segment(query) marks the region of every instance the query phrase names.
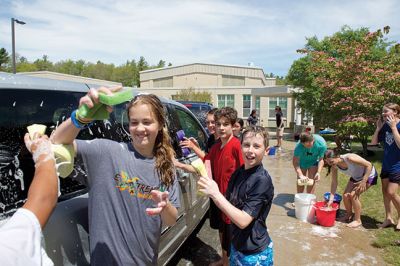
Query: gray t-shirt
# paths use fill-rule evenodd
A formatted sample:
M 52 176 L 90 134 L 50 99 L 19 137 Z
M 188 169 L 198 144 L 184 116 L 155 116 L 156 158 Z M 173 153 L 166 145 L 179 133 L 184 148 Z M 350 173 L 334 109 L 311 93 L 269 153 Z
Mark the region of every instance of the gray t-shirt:
M 159 240 L 161 232 L 162 224 L 160 216 L 148 216 L 145 211 L 148 207 L 155 207 L 155 203 L 151 198 L 150 191 L 154 189 L 162 190 L 164 188 L 155 169 L 155 158 L 147 159 L 135 151 L 131 143 L 120 143 L 105 139 L 97 139 L 90 141 L 76 140 L 78 155 L 82 157 L 88 174 L 89 190 L 89 220 L 91 265 L 157 265 Z M 180 207 L 178 183 L 176 177 L 174 184 L 166 189 L 169 193 L 169 199 L 172 205 L 178 208 Z

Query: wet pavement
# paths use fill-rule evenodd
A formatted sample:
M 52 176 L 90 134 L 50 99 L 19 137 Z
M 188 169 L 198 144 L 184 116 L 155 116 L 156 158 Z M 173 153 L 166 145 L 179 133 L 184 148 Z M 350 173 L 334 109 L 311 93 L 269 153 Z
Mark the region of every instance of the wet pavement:
M 354 229 L 347 228 L 343 223 L 336 222 L 333 227 L 325 227 L 300 221 L 295 218 L 295 211 L 292 205 L 296 191 L 295 181 L 296 177 L 292 165 L 292 157 L 294 142 L 284 141 L 283 150 L 275 155 L 266 157 L 263 164 L 272 177 L 275 189 L 275 197 L 267 222 L 269 233 L 274 243 L 274 259 L 275 265 L 372 265 L 385 265 L 377 249 L 371 246 L 373 232 L 368 229 L 368 225 Z M 218 232 L 209 228 L 209 223 L 207 219 L 198 234 L 191 237 L 183 245 L 169 265 L 206 265 L 218 259 L 221 252 L 219 241 Z M 329 191 L 330 179 L 323 174 L 316 191 L 317 200 L 322 200 L 324 192 Z

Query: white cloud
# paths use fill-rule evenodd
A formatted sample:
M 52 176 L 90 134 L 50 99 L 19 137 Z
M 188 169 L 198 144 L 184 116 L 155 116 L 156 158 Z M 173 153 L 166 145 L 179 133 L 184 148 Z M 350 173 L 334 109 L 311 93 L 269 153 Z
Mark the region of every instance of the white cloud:
M 337 31 L 345 24 L 355 28 L 364 26 L 374 30 L 387 25 L 391 26 L 391 38 L 398 41 L 400 37 L 399 8 L 395 0 L 379 1 L 347 1 L 343 0 L 333 1 L 232 1 L 226 0 L 188 1 L 147 1 L 115 0 L 81 1 L 41 0 L 33 1 L 23 0 L 7 1 L 8 12 L 0 11 L 0 36 L 10 36 L 10 16 L 27 21 L 25 26 L 16 25 L 17 52 L 32 61 L 46 53 L 53 62 L 64 59 L 82 59 L 93 62 L 100 60 L 107 63 L 120 64 L 143 55 L 149 63 L 154 64 L 161 59 L 177 64 L 196 62 L 210 62 L 243 65 L 252 62 L 264 68 L 264 72 L 273 72 L 281 75 L 286 74 L 293 60 L 299 57 L 295 50 L 304 46 L 306 37 L 317 36 L 321 38 Z M 10 38 L 6 38 L 4 45 L 7 50 L 11 50 Z

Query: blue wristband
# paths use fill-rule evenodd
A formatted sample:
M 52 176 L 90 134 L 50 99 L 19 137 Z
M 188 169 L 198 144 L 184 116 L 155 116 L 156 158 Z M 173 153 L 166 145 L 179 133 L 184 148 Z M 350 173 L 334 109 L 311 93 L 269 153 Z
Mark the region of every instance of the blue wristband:
M 74 110 L 71 114 L 71 120 L 74 126 L 79 129 L 84 129 L 90 127 L 93 123 L 93 121 L 89 123 L 83 123 L 78 120 L 76 114 L 77 110 Z

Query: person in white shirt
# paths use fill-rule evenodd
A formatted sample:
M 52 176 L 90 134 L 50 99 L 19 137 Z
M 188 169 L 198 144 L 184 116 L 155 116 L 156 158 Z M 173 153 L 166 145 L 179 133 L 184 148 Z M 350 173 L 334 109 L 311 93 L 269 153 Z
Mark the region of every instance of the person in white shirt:
M 51 143 L 47 136 L 41 136 L 36 132 L 32 139 L 27 132 L 24 138 L 25 144 L 27 148 L 32 155 L 35 165 L 35 174 L 29 189 L 27 200 L 23 206 L 15 212 L 13 216 L 4 224 L 0 228 L 0 265 L 53 265 L 53 263 L 48 257 L 41 245 L 42 230 L 57 203 L 58 193 L 58 180 L 53 152 L 51 149 Z

